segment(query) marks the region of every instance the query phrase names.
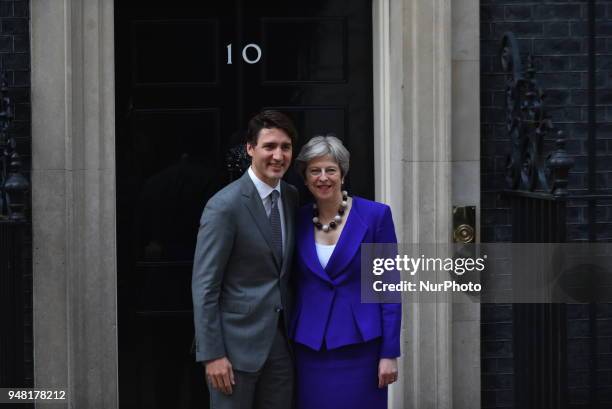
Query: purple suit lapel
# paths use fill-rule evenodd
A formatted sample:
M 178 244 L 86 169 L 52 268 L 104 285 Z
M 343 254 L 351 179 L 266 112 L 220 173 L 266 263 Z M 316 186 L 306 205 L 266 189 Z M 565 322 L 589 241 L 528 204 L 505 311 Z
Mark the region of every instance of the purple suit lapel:
M 311 271 L 325 281 L 331 282 L 331 279 L 323 269 L 318 259 L 316 252 L 314 237 L 314 228 L 311 222 L 311 215 L 305 210 L 302 214 L 302 219 L 300 222 L 299 236 L 297 242 L 302 251 L 304 262 Z
M 335 248 L 325 269 L 321 266 L 316 253 L 314 234 L 314 228 L 311 221 L 311 214 L 305 210 L 302 214 L 302 219 L 300 223 L 300 236 L 298 240 L 302 249 L 304 262 L 312 272 L 325 281 L 330 282 L 349 264 L 359 250 L 364 237 L 368 228 L 359 213 L 359 207 L 354 199 L 352 208 L 345 223 L 346 223 Z
M 359 213 L 359 208 L 354 198 L 352 207 L 333 253 L 325 269 L 326 274 L 332 279 L 341 273 L 352 260 L 360 249 L 361 244 L 367 231 L 368 227 L 364 222 Z

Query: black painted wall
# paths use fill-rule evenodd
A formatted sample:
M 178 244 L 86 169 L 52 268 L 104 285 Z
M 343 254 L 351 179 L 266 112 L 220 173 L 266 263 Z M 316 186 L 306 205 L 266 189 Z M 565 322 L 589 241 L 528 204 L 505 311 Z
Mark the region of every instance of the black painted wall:
M 556 127 L 564 131 L 567 138 L 566 148 L 576 162 L 571 172 L 569 186 L 572 193 L 588 193 L 588 165 L 595 166 L 597 193 L 612 193 L 612 1 L 596 0 L 596 74 L 596 161 L 588 161 L 588 1 L 570 1 L 480 0 L 481 66 L 481 137 L 482 237 L 485 242 L 511 241 L 511 220 L 508 204 L 499 193 L 505 188 L 503 179 L 505 158 L 510 146 L 505 130 L 504 79 L 499 60 L 500 42 L 504 32 L 513 31 L 518 38 L 523 58 L 529 53 L 535 57 L 536 75 L 547 95 L 546 102 Z M 568 408 L 586 408 L 589 400 L 590 370 L 596 365 L 599 407 L 612 407 L 612 309 L 609 305 L 596 305 L 596 323 L 598 344 L 595 362 L 590 361 L 589 338 L 592 334 L 588 319 L 589 305 L 568 305 Z M 483 305 L 482 312 L 482 408 L 513 408 L 512 305 Z M 571 200 L 569 204 L 567 229 L 569 241 L 588 241 L 588 208 L 585 200 Z M 612 241 L 612 201 L 599 201 L 596 206 L 595 227 L 597 241 Z
M 16 137 L 18 154 L 22 157 L 22 171 L 29 179 L 31 159 L 30 70 L 29 0 L 0 0 L 0 71 L 5 72 L 9 88 L 9 95 L 12 99 L 15 118 L 8 133 Z M 24 361 L 23 373 L 24 377 L 22 385 L 5 385 L 26 387 L 33 385 L 33 367 L 32 318 L 32 260 L 31 229 L 28 224 L 25 228 L 25 240 L 22 244 L 23 260 L 24 313 L 25 320 L 23 329 L 24 333 Z M 30 405 L 23 405 L 24 409 Z

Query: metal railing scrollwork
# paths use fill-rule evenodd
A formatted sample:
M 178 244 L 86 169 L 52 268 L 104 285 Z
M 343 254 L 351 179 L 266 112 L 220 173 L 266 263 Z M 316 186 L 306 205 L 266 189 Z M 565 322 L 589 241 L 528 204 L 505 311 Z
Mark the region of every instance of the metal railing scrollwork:
M 228 172 L 229 176 L 229 181 L 235 180 L 238 178 L 247 170 L 251 163 L 251 157 L 247 154 L 245 145 L 243 142 L 242 144 L 238 144 L 231 147 L 226 154 L 225 161 L 226 168 Z
M 27 196 L 30 186 L 28 181 L 25 176 L 21 173 L 21 160 L 17 150 L 16 138 L 9 136 L 8 132 L 13 116 L 12 104 L 8 92 L 8 88 L 6 78 L 2 74 L 0 90 L 0 220 L 7 220 L 17 222 L 22 222 L 26 220 L 25 212 L 26 208 Z
M 31 308 L 31 298 L 26 293 L 25 288 L 31 280 L 27 273 L 31 271 L 31 263 L 27 258 L 31 252 L 29 225 L 26 215 L 26 205 L 29 201 L 28 193 L 31 186 L 21 171 L 21 160 L 17 150 L 17 141 L 9 132 L 13 115 L 12 103 L 8 93 L 6 76 L 2 73 L 0 77 L 0 325 L 2 329 L 0 333 L 0 386 L 26 385 L 26 373 L 32 374 L 32 363 L 25 357 L 32 352 L 31 342 L 26 340 L 31 337 L 31 330 L 26 325 L 26 308 Z
M 542 191 L 558 197 L 567 195 L 568 173 L 574 162 L 565 149 L 565 138 L 562 131 L 557 131 L 553 125 L 544 105 L 545 95 L 535 77 L 535 70 L 531 54 L 527 58 L 527 67 L 523 70 L 518 42 L 512 32 L 506 32 L 503 37 L 501 47 L 501 61 L 503 70 L 506 74 L 506 124 L 511 143 L 511 153 L 507 156 L 505 177 L 508 188 L 512 190 L 535 191 Z M 547 139 L 551 139 L 551 135 L 555 136 L 554 149 L 546 155 L 545 144 Z

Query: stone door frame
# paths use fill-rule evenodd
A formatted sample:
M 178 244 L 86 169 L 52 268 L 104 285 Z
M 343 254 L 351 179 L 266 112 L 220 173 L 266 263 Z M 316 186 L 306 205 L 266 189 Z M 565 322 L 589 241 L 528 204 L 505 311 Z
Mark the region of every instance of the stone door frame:
M 113 0 L 31 0 L 32 116 L 32 148 L 34 359 L 35 384 L 40 387 L 66 389 L 70 400 L 60 407 L 118 408 L 117 292 L 114 52 Z M 375 173 L 377 199 L 391 204 L 400 241 L 445 242 L 450 239 L 450 210 L 453 202 L 452 179 L 454 143 L 451 139 L 453 86 L 451 80 L 453 72 L 451 0 L 373 0 L 374 65 Z M 458 318 L 478 323 L 475 311 L 457 309 L 442 300 L 437 304 L 404 304 L 402 382 L 392 388 L 392 408 L 441 408 L 477 406 L 480 399 L 479 342 L 472 331 L 457 338 Z M 476 379 L 453 375 L 465 366 L 477 373 Z M 465 341 L 472 341 L 470 352 L 452 353 Z M 479 4 L 473 0 L 456 0 L 454 4 Z

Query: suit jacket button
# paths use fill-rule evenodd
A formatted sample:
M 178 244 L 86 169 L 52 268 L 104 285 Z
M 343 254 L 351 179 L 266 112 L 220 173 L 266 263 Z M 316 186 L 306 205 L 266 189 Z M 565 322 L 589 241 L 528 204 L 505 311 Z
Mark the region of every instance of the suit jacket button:
M 279 313 L 280 312 L 282 311 L 282 308 L 278 306 L 275 307 L 275 312 Z

